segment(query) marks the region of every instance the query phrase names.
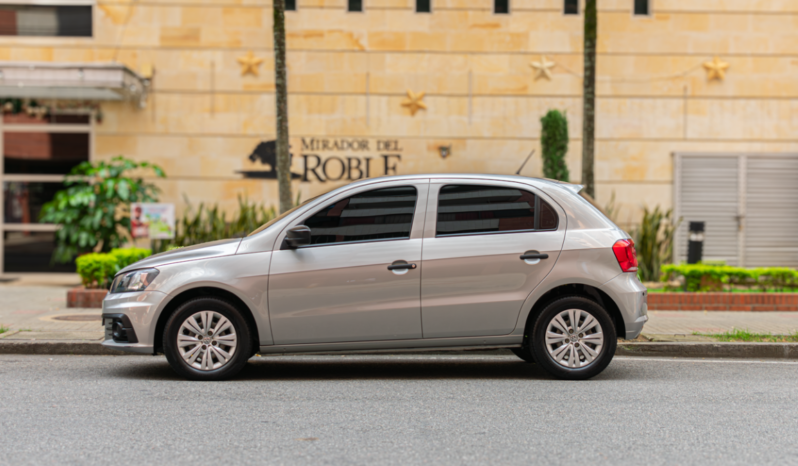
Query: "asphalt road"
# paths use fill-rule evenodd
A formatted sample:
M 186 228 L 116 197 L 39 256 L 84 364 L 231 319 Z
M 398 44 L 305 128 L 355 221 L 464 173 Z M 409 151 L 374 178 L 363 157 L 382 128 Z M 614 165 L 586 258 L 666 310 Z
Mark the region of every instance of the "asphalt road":
M 43 356 L 0 355 L 0 464 L 180 464 L 200 466 L 250 464 L 585 464 L 709 464 L 794 463 L 798 457 L 798 362 L 676 360 L 617 358 L 602 375 L 586 383 L 553 380 L 539 369 L 507 356 L 378 356 L 276 357 L 254 360 L 236 381 L 217 383 L 188 382 L 175 377 L 163 357 Z

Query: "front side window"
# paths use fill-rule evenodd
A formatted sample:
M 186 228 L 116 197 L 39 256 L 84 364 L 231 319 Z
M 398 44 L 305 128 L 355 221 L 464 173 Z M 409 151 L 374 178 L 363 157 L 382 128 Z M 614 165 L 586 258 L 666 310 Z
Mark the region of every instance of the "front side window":
M 54 36 L 77 37 L 92 37 L 92 6 L 11 5 L 0 5 L 0 36 Z
M 304 224 L 311 229 L 311 245 L 395 239 L 409 239 L 411 230 L 417 197 L 416 189 L 411 186 L 379 189 L 362 193 L 329 205 L 306 220 Z
M 449 185 L 441 188 L 438 199 L 438 213 L 436 231 L 436 236 L 444 236 L 542 230 L 557 230 L 558 216 L 551 206 L 534 194 L 520 189 L 489 186 L 469 185 Z

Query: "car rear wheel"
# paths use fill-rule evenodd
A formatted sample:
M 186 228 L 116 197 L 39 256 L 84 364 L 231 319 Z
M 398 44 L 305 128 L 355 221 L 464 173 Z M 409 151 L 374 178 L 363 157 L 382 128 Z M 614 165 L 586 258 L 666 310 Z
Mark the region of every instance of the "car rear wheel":
M 582 297 L 564 297 L 556 300 L 549 304 L 537 318 L 533 327 L 531 347 L 536 361 L 548 372 L 558 378 L 576 380 L 588 379 L 597 375 L 607 367 L 613 358 L 617 343 L 616 331 L 612 319 L 605 309 L 592 300 Z
M 163 338 L 165 355 L 172 368 L 179 374 L 191 380 L 223 380 L 233 377 L 243 368 L 250 356 L 252 347 L 250 330 L 246 320 L 235 306 L 219 298 L 208 297 L 191 300 L 181 305 L 169 319 L 166 325 Z

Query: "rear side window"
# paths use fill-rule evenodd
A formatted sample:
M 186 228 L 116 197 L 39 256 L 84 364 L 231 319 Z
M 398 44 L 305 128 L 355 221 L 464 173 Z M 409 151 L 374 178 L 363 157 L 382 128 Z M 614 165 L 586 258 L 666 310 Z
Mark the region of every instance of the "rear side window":
M 348 242 L 399 239 L 409 239 L 417 197 L 416 189 L 411 186 L 380 189 L 361 193 L 329 205 L 306 220 L 304 224 L 311 229 L 311 245 L 344 243 Z
M 556 211 L 547 203 L 534 194 L 524 190 L 491 186 L 465 185 L 448 185 L 441 188 L 438 198 L 438 213 L 436 229 L 436 236 L 442 236 L 544 230 L 557 230 L 558 218 Z

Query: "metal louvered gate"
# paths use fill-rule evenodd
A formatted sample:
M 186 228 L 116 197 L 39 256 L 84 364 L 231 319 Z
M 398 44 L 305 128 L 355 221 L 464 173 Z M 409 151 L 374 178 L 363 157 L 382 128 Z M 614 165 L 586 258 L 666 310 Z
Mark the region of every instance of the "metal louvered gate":
M 776 266 L 798 267 L 798 154 L 676 154 L 674 162 L 674 212 L 676 218 L 682 217 L 682 223 L 676 233 L 674 256 L 676 262 L 686 261 L 687 245 L 687 229 L 690 221 L 706 221 L 703 260 L 723 261 L 727 264 L 749 267 Z

